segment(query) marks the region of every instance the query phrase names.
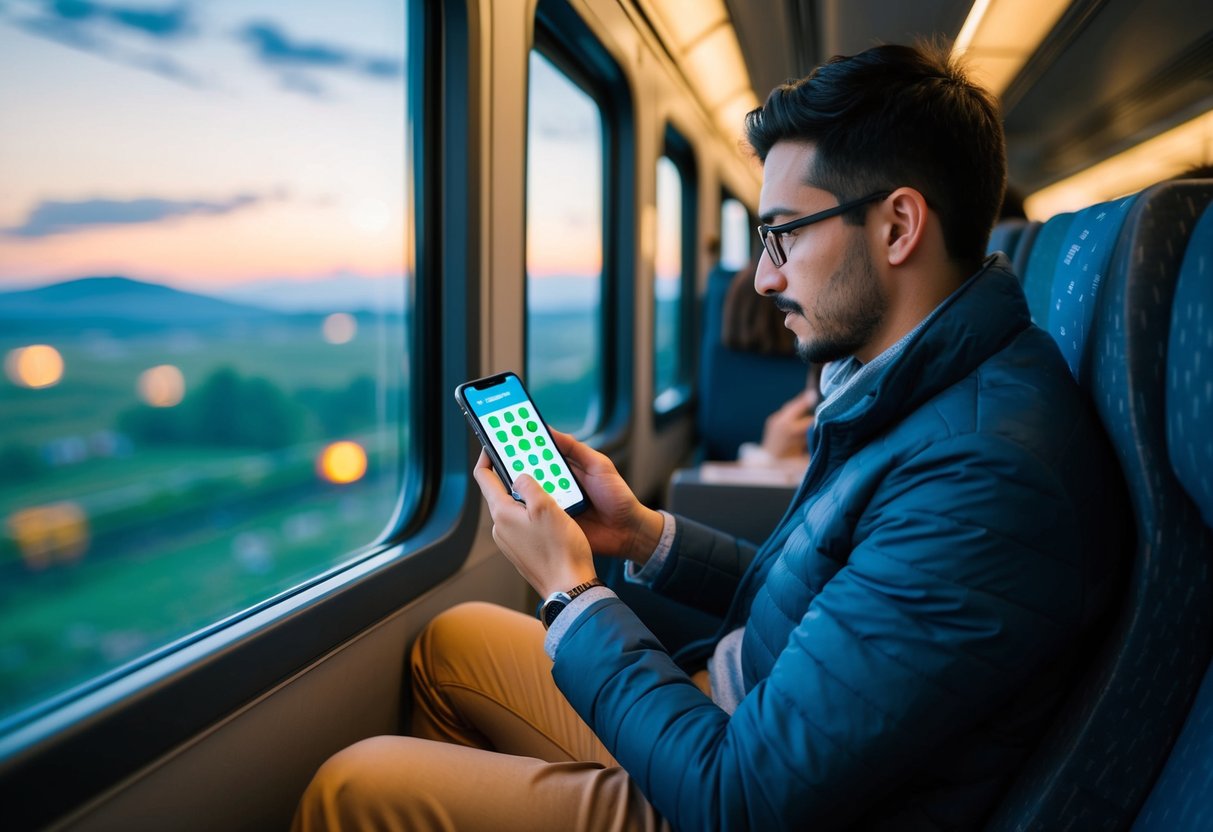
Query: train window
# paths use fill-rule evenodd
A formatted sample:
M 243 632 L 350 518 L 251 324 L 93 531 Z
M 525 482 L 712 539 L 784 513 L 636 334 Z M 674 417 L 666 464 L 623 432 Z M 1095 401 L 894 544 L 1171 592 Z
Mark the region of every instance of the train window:
M 683 276 L 684 266 L 682 259 L 682 179 L 679 168 L 665 155 L 658 159 L 656 196 L 657 216 L 654 287 L 654 387 L 656 394 L 656 408 L 667 411 L 681 400 L 676 389 L 680 375 L 681 352 L 680 347 Z
M 584 436 L 597 429 L 601 415 L 604 387 L 602 305 L 603 291 L 603 184 L 604 176 L 602 108 L 596 99 L 540 51 L 531 50 L 529 67 L 526 223 L 527 317 L 527 382 L 546 419 L 556 428 Z
M 749 213 L 744 205 L 738 199 L 726 195 L 721 201 L 720 234 L 720 263 L 722 268 L 734 272 L 746 267 L 750 260 L 750 247 L 754 232 Z
M 0 335 L 0 626 L 0 727 L 17 713 L 263 601 L 342 562 L 384 534 L 402 502 L 401 460 L 416 441 L 408 419 L 411 234 L 405 3 L 354 2 L 337 7 L 261 1 L 129 10 L 101 4 L 39 4 L 10 8 L 0 23 L 0 106 L 6 118 L 0 141 Z
M 694 296 L 695 232 L 694 165 L 689 144 L 672 129 L 667 129 L 665 154 L 658 158 L 656 174 L 656 230 L 654 294 L 654 408 L 659 414 L 671 411 L 689 398 L 692 357 L 691 309 Z

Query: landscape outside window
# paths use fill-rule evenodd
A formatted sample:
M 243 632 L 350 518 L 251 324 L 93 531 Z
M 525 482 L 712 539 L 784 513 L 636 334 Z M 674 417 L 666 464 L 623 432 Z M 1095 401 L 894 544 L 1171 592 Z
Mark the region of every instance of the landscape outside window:
M 538 52 L 531 51 L 529 71 L 527 186 L 527 371 L 525 381 L 545 419 L 557 429 L 585 436 L 596 428 L 601 418 L 603 381 L 601 308 L 603 273 L 603 124 L 601 108 L 587 93 Z
M 241 0 L 155 5 L 15 0 L 0 7 L 0 179 L 0 500 L 0 729 L 27 708 L 287 589 L 341 562 L 383 534 L 400 499 L 401 462 L 412 439 L 402 408 L 409 382 L 410 212 L 404 3 Z
M 683 213 L 682 196 L 683 182 L 679 169 L 669 157 L 661 156 L 658 161 L 656 175 L 656 203 L 657 225 L 656 229 L 654 334 L 655 350 L 655 408 L 660 411 L 670 410 L 682 400 L 682 395 L 675 388 L 681 380 L 682 370 L 680 359 L 683 266 L 682 257 L 682 235 Z

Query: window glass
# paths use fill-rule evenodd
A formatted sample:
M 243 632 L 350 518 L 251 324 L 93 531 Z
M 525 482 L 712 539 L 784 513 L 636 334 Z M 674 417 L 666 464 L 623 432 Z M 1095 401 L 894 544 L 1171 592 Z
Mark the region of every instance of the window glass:
M 403 409 L 411 364 L 407 349 L 411 261 L 404 3 L 369 0 L 338 4 L 309 0 L 218 0 L 130 9 L 103 3 L 10 3 L 0 17 L 0 181 L 0 478 L 0 727 L 17 712 L 269 598 L 344 560 L 382 535 L 400 499 L 401 463 L 412 441 Z
M 603 120 L 600 105 L 542 54 L 532 50 L 529 65 L 526 227 L 527 309 L 527 385 L 546 420 L 559 430 L 584 435 L 593 431 L 600 421 L 603 385 L 601 307 L 603 275 Z
M 681 400 L 680 394 L 674 388 L 681 382 L 682 347 L 682 303 L 684 275 L 683 250 L 683 180 L 680 170 L 670 158 L 662 155 L 657 161 L 656 194 L 657 233 L 655 250 L 654 313 L 654 386 L 657 410 L 667 410 Z
M 737 271 L 747 266 L 750 259 L 751 243 L 756 233 L 750 224 L 750 218 L 747 210 L 741 202 L 734 198 L 729 197 L 722 200 L 721 209 L 721 266 L 729 271 Z

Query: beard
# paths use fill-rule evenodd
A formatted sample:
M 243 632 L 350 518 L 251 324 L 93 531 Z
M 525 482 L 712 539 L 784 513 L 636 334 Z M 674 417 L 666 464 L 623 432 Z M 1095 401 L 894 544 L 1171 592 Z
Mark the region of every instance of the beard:
M 804 361 L 810 363 L 825 363 L 849 357 L 868 343 L 884 319 L 888 302 L 862 236 L 857 234 L 848 246 L 842 265 L 827 281 L 809 311 L 785 296 L 777 296 L 776 303 L 782 311 L 800 314 L 811 324 L 811 333 L 807 339 L 797 338 L 796 353 Z

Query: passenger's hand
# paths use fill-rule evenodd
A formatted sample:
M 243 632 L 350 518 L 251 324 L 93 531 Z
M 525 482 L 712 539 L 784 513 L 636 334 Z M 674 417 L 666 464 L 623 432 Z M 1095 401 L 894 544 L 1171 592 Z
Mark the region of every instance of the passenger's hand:
M 761 446 L 771 457 L 778 458 L 801 456 L 807 453 L 807 433 L 813 422 L 818 396 L 815 390 L 807 390 L 788 401 L 765 420 Z
M 492 532 L 495 542 L 525 580 L 543 597 L 557 591 L 565 591 L 596 577 L 590 546 L 586 536 L 574 521 L 533 478 L 524 474 L 515 479 L 514 487 L 524 502 L 515 501 L 482 451 L 474 469 L 474 476 L 484 496 L 494 524 Z
M 660 513 L 644 506 L 635 496 L 607 456 L 578 441 L 571 435 L 553 430 L 552 435 L 559 449 L 569 463 L 589 499 L 590 508 L 573 518 L 585 533 L 594 554 L 630 559 L 642 564 L 646 561 L 658 544 L 663 526 L 663 519 Z

